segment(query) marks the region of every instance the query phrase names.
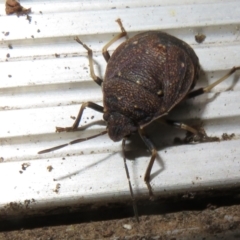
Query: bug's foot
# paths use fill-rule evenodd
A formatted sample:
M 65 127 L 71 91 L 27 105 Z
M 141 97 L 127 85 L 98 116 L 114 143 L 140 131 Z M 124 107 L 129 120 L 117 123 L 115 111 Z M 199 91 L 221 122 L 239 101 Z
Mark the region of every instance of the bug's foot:
M 65 127 L 67 128 L 60 127 L 56 127 L 56 132 L 69 132 L 73 131 L 73 128 L 71 127 Z
M 184 143 L 193 143 L 210 142 L 217 141 L 221 140 L 217 137 L 210 137 L 206 134 L 205 130 L 201 127 L 197 129 L 199 130 L 198 131 L 197 134 L 192 134 L 194 133 L 187 132 L 186 137 L 184 139 Z
M 144 182 L 148 185 L 147 186 L 149 191 L 149 199 L 152 201 L 156 200 L 155 199 L 155 197 L 153 193 L 152 188 L 149 182 L 147 181 Z
M 155 196 L 153 194 L 149 194 L 149 197 L 150 201 L 154 201 L 155 200 Z

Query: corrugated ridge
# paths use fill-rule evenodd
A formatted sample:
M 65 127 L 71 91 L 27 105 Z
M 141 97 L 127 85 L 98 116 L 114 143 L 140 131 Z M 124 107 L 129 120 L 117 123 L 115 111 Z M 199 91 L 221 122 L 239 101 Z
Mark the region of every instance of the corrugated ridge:
M 34 208 L 50 206 L 69 205 L 77 202 L 84 203 L 103 199 L 107 201 L 129 198 L 128 186 L 121 157 L 121 143 L 115 143 L 105 136 L 48 154 L 42 155 L 36 154 L 40 150 L 70 141 L 76 138 L 89 136 L 101 131 L 105 127 L 101 125 L 90 126 L 85 132 L 55 134 L 55 126 L 71 126 L 82 102 L 91 100 L 101 104 L 102 96 L 101 90 L 89 77 L 88 61 L 85 50 L 73 40 L 73 36 L 80 35 L 81 39 L 94 50 L 94 58 L 96 73 L 103 78 L 106 64 L 101 55 L 102 46 L 120 29 L 114 21 L 120 16 L 130 36 L 145 30 L 163 30 L 180 38 L 192 45 L 199 57 L 203 71 L 197 86 L 205 86 L 222 76 L 235 65 L 240 65 L 240 30 L 240 6 L 238 1 L 225 2 L 219 1 L 180 1 L 120 1 L 111 2 L 103 1 L 100 6 L 97 1 L 62 1 L 46 3 L 45 1 L 21 2 L 26 8 L 28 4 L 34 11 L 31 24 L 24 17 L 8 16 L 1 12 L 0 23 L 3 31 L 0 52 L 0 117 L 1 121 L 0 134 L 0 160 L 0 175 L 4 184 L 0 184 L 0 191 L 6 194 L 0 198 L 0 208 L 10 202 L 22 201 L 33 198 L 37 201 L 30 206 Z M 163 126 L 153 126 L 148 129 L 160 156 L 153 169 L 153 173 L 163 169 L 152 181 L 156 194 L 164 194 L 165 189 L 170 193 L 218 187 L 225 185 L 229 186 L 239 184 L 240 158 L 239 146 L 240 142 L 239 121 L 240 116 L 239 93 L 239 72 L 215 88 L 213 92 L 188 101 L 170 114 L 171 118 L 189 123 L 201 122 L 209 135 L 221 137 L 223 133 L 235 134 L 233 140 L 190 145 L 171 146 L 175 137 L 184 137 L 185 132 Z M 149 158 L 149 153 L 138 138 L 134 137 L 127 145 L 128 159 L 137 160 L 128 162 L 132 183 L 139 196 L 147 192 L 143 177 Z M 101 120 L 103 115 L 87 109 L 83 117 L 82 125 Z M 205 41 L 201 44 L 196 43 L 194 37 L 199 32 L 207 36 Z M 54 192 L 57 182 L 62 184 L 58 194 Z M 21 168 L 23 163 L 31 163 L 25 171 Z M 120 41 L 110 47 L 112 52 Z M 47 166 L 53 166 L 52 172 L 48 171 Z M 0 8 L 3 12 L 4 7 L 1 3 Z M 9 43 L 14 49 L 9 49 Z M 9 32 L 8 37 L 3 34 Z M 225 13 L 231 12 L 231 16 Z M 6 57 L 9 52 L 10 57 Z

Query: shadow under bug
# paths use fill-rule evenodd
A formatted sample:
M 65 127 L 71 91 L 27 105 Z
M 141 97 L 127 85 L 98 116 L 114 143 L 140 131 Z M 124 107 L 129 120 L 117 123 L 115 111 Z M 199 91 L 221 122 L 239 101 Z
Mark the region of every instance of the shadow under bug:
M 150 198 L 153 199 L 154 195 L 150 183 L 151 170 L 157 155 L 157 152 L 151 140 L 147 135 L 144 128 L 154 121 L 158 121 L 187 131 L 195 138 L 199 141 L 207 137 L 205 133 L 183 123 L 163 118 L 177 105 L 185 99 L 192 98 L 207 92 L 223 81 L 236 71 L 240 69 L 240 66 L 234 67 L 224 76 L 212 84 L 205 87 L 194 90 L 193 89 L 199 77 L 200 67 L 199 60 L 195 52 L 188 44 L 177 38 L 161 31 L 151 31 L 138 34 L 122 43 L 114 52 L 111 57 L 108 51 L 109 46 L 110 46 L 119 39 L 128 35 L 124 28 L 120 19 L 116 20 L 122 31 L 103 47 L 102 52 L 107 64 L 104 80 L 98 77 L 94 72 L 93 63 L 92 50 L 77 37 L 74 39 L 88 51 L 89 64 L 91 77 L 98 85 L 102 87 L 103 95 L 103 106 L 90 102 L 83 103 L 74 124 L 70 127 L 56 127 L 57 132 L 67 131 L 65 132 L 77 131 L 84 111 L 86 107 L 102 113 L 107 125 L 106 130 L 98 134 L 85 138 L 77 139 L 69 143 L 44 150 L 39 152 L 39 154 L 50 152 L 64 147 L 73 144 L 88 140 L 108 133 L 109 137 L 114 141 L 122 141 L 122 145 L 124 164 L 129 184 L 135 215 L 138 221 L 138 214 L 134 196 L 126 163 L 126 159 L 124 151 L 126 139 L 133 133 L 138 133 L 145 144 L 152 154 L 144 176 L 144 180 L 149 191 Z

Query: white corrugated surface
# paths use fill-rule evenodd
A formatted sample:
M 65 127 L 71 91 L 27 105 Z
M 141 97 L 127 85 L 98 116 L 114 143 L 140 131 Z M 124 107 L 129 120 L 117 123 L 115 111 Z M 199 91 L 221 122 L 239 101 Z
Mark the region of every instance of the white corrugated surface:
M 204 86 L 222 76 L 232 67 L 240 64 L 240 1 L 161 1 L 82 1 L 58 1 L 20 1 L 24 7 L 32 7 L 32 23 L 27 22 L 26 17 L 6 16 L 4 12 L 4 0 L 0 4 L 1 47 L 0 52 L 0 117 L 1 121 L 0 134 L 0 156 L 2 161 L 0 165 L 0 209 L 12 202 L 23 202 L 27 199 L 35 199 L 34 207 L 44 207 L 93 202 L 101 200 L 124 199 L 129 198 L 128 186 L 121 154 L 121 143 L 115 143 L 105 136 L 48 154 L 38 155 L 37 151 L 81 137 L 88 136 L 101 131 L 105 128 L 99 124 L 82 132 L 56 134 L 54 126 L 70 126 L 73 122 L 70 116 L 76 116 L 81 103 L 90 100 L 101 104 L 102 98 L 101 90 L 90 78 L 86 51 L 72 39 L 78 34 L 82 41 L 93 49 L 96 73 L 103 77 L 106 64 L 101 54 L 101 49 L 120 29 L 114 20 L 121 18 L 125 28 L 131 37 L 137 32 L 149 30 L 163 30 L 184 40 L 195 49 L 204 71 L 198 85 Z M 177 146 L 171 146 L 174 137 L 180 134 L 185 135 L 181 131 L 160 126 L 159 129 L 150 130 L 161 159 L 154 164 L 153 173 L 157 173 L 152 181 L 152 185 L 156 194 L 162 194 L 165 188 L 168 192 L 193 190 L 224 186 L 233 186 L 240 183 L 240 142 L 239 138 L 240 108 L 239 94 L 240 86 L 238 82 L 240 73 L 239 72 L 215 88 L 213 92 L 189 101 L 172 114 L 172 118 L 189 121 L 196 118 L 203 120 L 205 129 L 209 135 L 220 136 L 224 133 L 235 133 L 235 138 L 229 141 Z M 129 145 L 132 150 L 129 158 L 136 160 L 128 162 L 132 183 L 137 196 L 148 193 L 143 180 L 143 176 L 150 157 L 138 139 L 138 143 Z M 102 115 L 88 109 L 84 114 L 82 123 L 88 123 L 102 119 Z M 207 37 L 203 44 L 196 43 L 194 37 L 197 33 L 204 33 Z M 31 163 L 26 170 L 22 171 L 22 163 Z M 57 183 L 62 184 L 58 193 L 54 192 Z M 47 169 L 48 165 L 54 167 L 50 173 Z M 119 42 L 111 47 L 111 51 L 115 49 Z M 161 143 L 169 146 L 161 149 Z M 14 49 L 8 49 L 8 44 L 12 45 Z M 6 61 L 8 52 L 11 57 Z M 4 32 L 10 32 L 7 37 Z M 55 54 L 61 54 L 58 59 Z M 163 171 L 159 172 L 164 164 Z M 218 96 L 215 92 L 221 92 Z

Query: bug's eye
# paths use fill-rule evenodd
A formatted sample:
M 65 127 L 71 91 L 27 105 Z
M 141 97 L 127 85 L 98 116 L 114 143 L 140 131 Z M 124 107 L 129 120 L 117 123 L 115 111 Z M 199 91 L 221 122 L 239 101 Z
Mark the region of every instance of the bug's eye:
M 125 137 L 138 130 L 137 129 L 137 128 L 131 120 L 131 119 L 119 113 L 115 112 L 113 113 L 105 113 L 104 116 L 103 115 L 105 121 L 107 121 L 107 125 L 109 137 L 114 141 L 119 141 L 123 139 Z

